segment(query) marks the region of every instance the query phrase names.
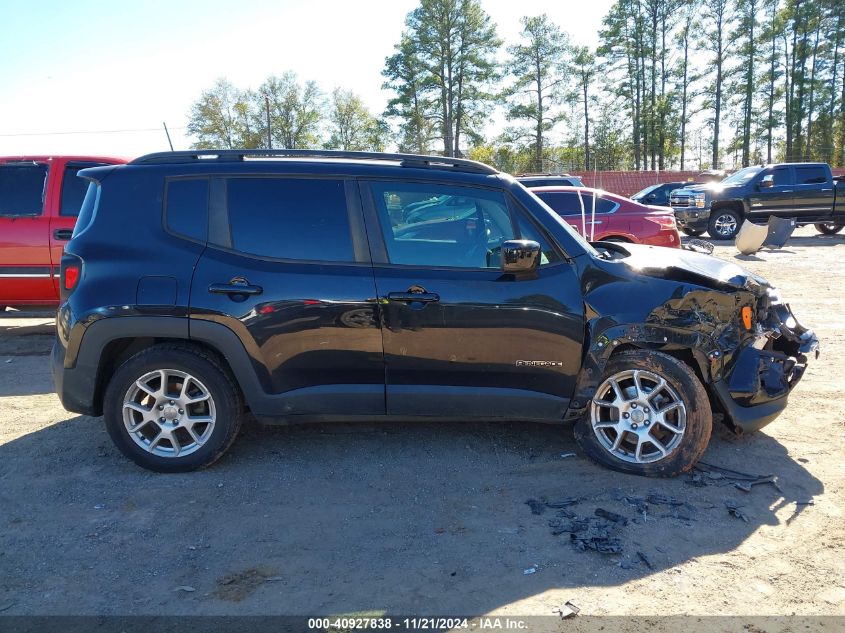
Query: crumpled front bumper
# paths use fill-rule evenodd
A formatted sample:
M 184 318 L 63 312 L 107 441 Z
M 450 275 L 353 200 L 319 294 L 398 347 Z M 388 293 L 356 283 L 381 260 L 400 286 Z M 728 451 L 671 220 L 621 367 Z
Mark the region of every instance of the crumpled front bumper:
M 787 407 L 788 395 L 803 376 L 810 358 L 819 356 L 819 342 L 814 332 L 799 323 L 787 303 L 772 307 L 774 326 L 772 330 L 758 337 L 737 352 L 730 371 L 721 379 L 712 383 L 715 394 L 733 425 L 743 431 L 756 431 L 772 421 Z

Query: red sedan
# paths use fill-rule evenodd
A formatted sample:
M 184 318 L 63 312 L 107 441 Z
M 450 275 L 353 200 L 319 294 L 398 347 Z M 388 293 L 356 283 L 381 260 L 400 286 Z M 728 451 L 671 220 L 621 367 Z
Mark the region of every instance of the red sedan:
M 681 246 L 680 236 L 677 230 L 673 213 L 670 208 L 644 205 L 627 198 L 600 190 L 584 187 L 556 187 L 531 188 L 532 192 L 588 239 L 621 241 L 677 248 Z M 593 220 L 592 212 L 595 195 L 595 215 Z M 582 228 L 582 206 L 583 201 L 584 219 Z

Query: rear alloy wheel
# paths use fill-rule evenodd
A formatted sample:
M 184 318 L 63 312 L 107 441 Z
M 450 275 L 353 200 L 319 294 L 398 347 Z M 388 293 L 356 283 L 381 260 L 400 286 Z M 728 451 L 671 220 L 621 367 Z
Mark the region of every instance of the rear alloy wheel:
M 226 372 L 213 357 L 200 350 L 181 345 L 160 345 L 143 351 L 130 358 L 116 372 L 107 389 L 104 404 L 104 414 L 107 430 L 118 448 L 128 457 L 142 467 L 159 472 L 186 472 L 207 466 L 221 457 L 235 439 L 241 423 L 242 406 L 239 392 Z
M 708 225 L 708 233 L 712 238 L 720 240 L 726 240 L 733 239 L 736 235 L 741 225 L 742 219 L 738 211 L 730 208 L 721 208 L 711 212 L 710 219 Z
M 633 350 L 619 353 L 609 360 L 605 376 L 590 405 L 589 413 L 575 425 L 575 436 L 580 446 L 595 461 L 619 471 L 648 476 L 674 476 L 692 468 L 706 449 L 712 429 L 712 417 L 706 393 L 694 372 L 680 360 L 659 352 Z
M 682 232 L 688 236 L 692 237 L 696 237 L 701 236 L 704 232 L 704 230 L 685 228 L 681 228 Z
M 825 235 L 833 235 L 839 233 L 844 227 L 845 229 L 845 224 L 831 223 L 818 223 L 814 225 L 817 231 Z

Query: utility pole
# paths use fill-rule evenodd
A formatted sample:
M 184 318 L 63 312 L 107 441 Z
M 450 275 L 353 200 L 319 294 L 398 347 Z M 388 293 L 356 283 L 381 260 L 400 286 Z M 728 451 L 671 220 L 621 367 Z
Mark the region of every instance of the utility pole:
M 272 139 L 270 121 L 270 112 L 269 97 L 265 94 L 265 108 L 266 114 L 267 136 L 267 143 L 268 149 L 272 149 Z

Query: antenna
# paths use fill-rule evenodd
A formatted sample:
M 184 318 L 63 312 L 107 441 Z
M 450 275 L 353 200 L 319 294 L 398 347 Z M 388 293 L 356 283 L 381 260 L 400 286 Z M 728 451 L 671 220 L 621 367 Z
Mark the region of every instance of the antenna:
M 166 127 L 166 122 L 163 122 L 164 131 L 165 131 L 167 138 L 168 143 L 172 152 L 174 150 L 172 143 L 167 126 Z

